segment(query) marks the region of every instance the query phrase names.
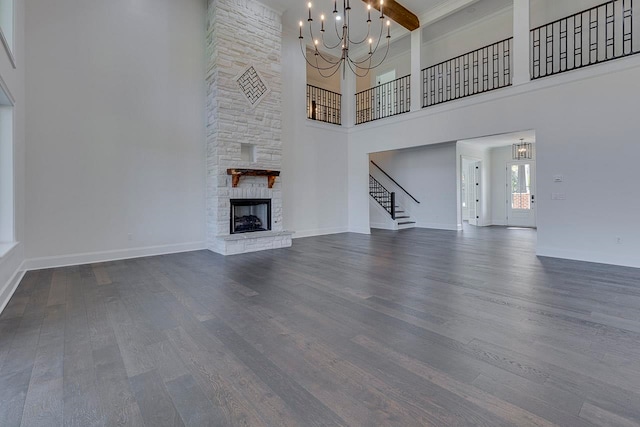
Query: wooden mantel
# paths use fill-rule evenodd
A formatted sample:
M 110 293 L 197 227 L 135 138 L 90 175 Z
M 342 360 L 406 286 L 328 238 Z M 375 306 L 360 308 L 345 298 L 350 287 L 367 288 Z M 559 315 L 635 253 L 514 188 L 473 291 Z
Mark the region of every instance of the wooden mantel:
M 268 188 L 271 189 L 275 182 L 276 177 L 280 176 L 280 171 L 267 170 L 251 169 L 227 169 L 227 174 L 232 176 L 232 187 L 237 187 L 241 177 L 244 176 L 266 176 L 268 179 Z

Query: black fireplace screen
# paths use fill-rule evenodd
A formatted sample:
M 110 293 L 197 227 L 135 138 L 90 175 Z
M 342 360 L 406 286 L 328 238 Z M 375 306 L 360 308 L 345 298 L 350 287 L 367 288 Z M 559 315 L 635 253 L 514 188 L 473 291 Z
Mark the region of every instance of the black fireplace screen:
M 230 230 L 231 234 L 262 231 L 266 231 L 271 230 L 271 199 L 231 199 L 230 226 Z

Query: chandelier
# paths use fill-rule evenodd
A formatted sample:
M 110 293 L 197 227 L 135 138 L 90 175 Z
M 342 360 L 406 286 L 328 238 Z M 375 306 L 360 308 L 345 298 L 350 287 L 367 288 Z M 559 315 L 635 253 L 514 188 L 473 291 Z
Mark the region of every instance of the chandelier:
M 512 149 L 512 156 L 513 160 L 532 159 L 532 143 L 525 143 L 523 138 L 521 138 L 519 143 L 513 144 Z
M 344 79 L 348 67 L 357 77 L 364 77 L 368 75 L 369 71 L 381 65 L 387 57 L 390 44 L 390 20 L 385 20 L 383 5 L 384 0 L 380 0 L 380 14 L 379 18 L 380 26 L 379 35 L 376 31 L 377 39 L 372 33 L 371 3 L 367 3 L 367 34 L 361 38 L 355 38 L 351 33 L 351 13 L 350 0 L 342 0 L 342 14 L 338 10 L 338 0 L 334 0 L 333 11 L 333 26 L 329 23 L 325 23 L 326 18 L 324 14 L 320 14 L 320 29 L 318 34 L 317 28 L 314 36 L 312 12 L 312 3 L 308 2 L 308 30 L 313 50 L 314 58 L 310 58 L 306 51 L 303 33 L 304 22 L 300 21 L 300 33 L 299 37 L 302 53 L 308 65 L 316 69 L 322 77 L 328 78 L 336 74 L 341 67 Z M 368 53 L 363 59 L 357 60 L 350 57 L 350 51 L 361 46 L 368 45 Z M 373 58 L 381 44 L 384 34 L 385 25 L 386 29 L 386 48 L 383 58 L 375 64 Z M 325 39 L 325 24 L 331 34 L 335 28 L 335 38 L 332 34 Z

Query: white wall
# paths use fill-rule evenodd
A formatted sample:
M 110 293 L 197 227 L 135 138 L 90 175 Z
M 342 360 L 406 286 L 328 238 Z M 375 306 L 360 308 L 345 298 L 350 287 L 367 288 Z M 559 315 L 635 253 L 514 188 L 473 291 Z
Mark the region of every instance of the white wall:
M 470 25 L 454 28 L 450 31 L 439 35 L 429 33 L 425 36 L 427 40 L 423 42 L 421 53 L 421 68 L 425 68 L 505 39 L 513 36 L 513 11 L 511 7 L 491 14 Z M 458 13 L 468 13 L 464 10 Z
M 605 3 L 605 0 L 573 0 L 569 1 L 547 0 L 530 0 L 530 9 L 531 29 L 546 24 L 573 14 Z
M 306 119 L 305 86 L 306 64 L 299 47 L 297 35 L 285 33 L 283 37 L 283 63 L 288 64 L 283 70 L 283 93 L 282 100 L 283 112 L 282 117 L 283 165 L 282 176 L 284 229 L 295 232 L 295 238 L 321 234 L 344 232 L 348 229 L 347 202 L 347 131 L 345 127 L 321 123 Z M 283 17 L 283 23 L 288 18 Z
M 640 201 L 627 195 L 637 193 L 636 160 L 640 154 L 640 145 L 633 140 L 640 132 L 640 123 L 637 119 L 638 74 L 640 70 L 640 57 L 632 57 L 538 81 L 403 115 L 399 117 L 356 127 L 350 135 L 349 150 L 349 226 L 352 231 L 368 233 L 368 153 L 531 129 L 536 131 L 538 199 L 538 254 L 640 267 L 640 228 L 634 226 Z M 551 192 L 566 193 L 566 200 L 551 200 Z M 555 174 L 565 175 L 564 183 L 552 183 Z M 622 244 L 616 244 L 616 237 L 622 237 Z
M 453 230 L 457 229 L 457 204 L 458 194 L 456 190 L 456 143 L 447 143 L 395 151 L 372 153 L 369 157 L 420 202 L 420 204 L 410 201 L 399 188 L 381 178 L 382 184 L 390 191 L 396 191 L 398 199 L 398 204 L 409 212 L 417 227 Z
M 125 0 L 94 2 L 27 0 L 27 153 L 27 258 L 53 257 L 36 265 L 72 262 L 85 259 L 66 255 L 96 253 L 97 259 L 135 254 L 202 247 L 205 220 L 204 113 L 205 96 L 204 67 L 206 0 L 143 0 L 132 2 Z
M 22 265 L 24 258 L 25 223 L 24 219 L 25 213 L 25 77 L 25 67 L 24 58 L 25 52 L 24 33 L 25 11 L 23 2 L 17 0 L 14 7 L 13 48 L 13 55 L 16 61 L 16 68 L 14 68 L 10 58 L 4 48 L 0 45 L 0 78 L 16 102 L 13 109 L 13 193 L 14 239 L 17 244 L 7 253 L 0 257 L 0 312 L 8 301 L 21 276 Z

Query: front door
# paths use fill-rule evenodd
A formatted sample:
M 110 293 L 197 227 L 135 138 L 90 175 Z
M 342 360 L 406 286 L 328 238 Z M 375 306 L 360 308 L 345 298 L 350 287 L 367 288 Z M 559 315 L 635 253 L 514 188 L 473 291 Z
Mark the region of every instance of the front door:
M 510 226 L 527 227 L 536 227 L 535 182 L 535 162 L 514 162 L 507 165 L 507 223 Z

